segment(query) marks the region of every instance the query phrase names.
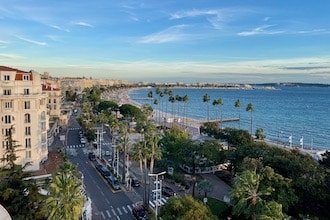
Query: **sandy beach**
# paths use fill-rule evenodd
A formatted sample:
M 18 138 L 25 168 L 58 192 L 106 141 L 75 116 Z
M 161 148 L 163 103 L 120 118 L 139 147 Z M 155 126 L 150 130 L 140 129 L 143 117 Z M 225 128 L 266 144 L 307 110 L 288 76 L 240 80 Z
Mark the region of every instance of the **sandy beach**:
M 160 125 L 164 125 L 168 127 L 174 126 L 172 125 L 175 124 L 182 128 L 187 129 L 191 132 L 192 135 L 196 137 L 200 135 L 200 127 L 201 123 L 197 120 L 190 118 L 173 115 L 172 114 L 157 110 L 153 110 L 152 116 L 151 120 L 155 122 L 156 124 Z M 118 89 L 118 90 L 102 93 L 103 97 L 101 97 L 105 100 L 113 100 L 117 101 L 119 105 L 126 104 L 130 104 L 136 106 L 140 108 L 141 104 L 138 103 L 131 99 L 130 100 L 129 93 L 131 91 L 135 89 Z

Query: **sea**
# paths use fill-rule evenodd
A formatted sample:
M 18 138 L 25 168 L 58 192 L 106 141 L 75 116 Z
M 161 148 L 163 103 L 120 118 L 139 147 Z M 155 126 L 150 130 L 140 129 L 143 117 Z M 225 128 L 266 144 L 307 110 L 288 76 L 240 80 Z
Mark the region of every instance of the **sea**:
M 326 87 L 316 86 L 284 86 L 279 84 L 278 86 L 267 87 L 261 86 L 256 86 L 251 89 L 198 88 L 170 88 L 173 93 L 173 97 L 177 95 L 182 96 L 187 95 L 188 99 L 185 110 L 183 111 L 183 102 L 173 104 L 174 111 L 172 111 L 172 105 L 168 100 L 168 95 L 161 98 L 155 93 L 155 88 L 147 88 L 132 90 L 129 93 L 129 97 L 139 104 L 151 104 L 154 109 L 160 110 L 168 113 L 203 121 L 218 119 L 240 118 L 240 121 L 222 123 L 221 127 L 241 128 L 251 132 L 251 115 L 252 117 L 252 134 L 255 134 L 256 129 L 262 128 L 267 139 L 277 143 L 288 145 L 292 144 L 293 147 L 299 147 L 304 149 L 319 150 L 330 150 L 330 86 Z M 153 91 L 153 99 L 159 99 L 157 106 L 147 99 L 149 91 Z M 213 100 L 221 98 L 223 105 L 217 106 L 212 104 Z M 255 110 L 251 113 L 245 109 L 250 102 Z M 210 102 L 204 102 L 203 98 L 206 93 L 210 98 Z M 240 99 L 240 108 L 235 108 L 235 102 Z

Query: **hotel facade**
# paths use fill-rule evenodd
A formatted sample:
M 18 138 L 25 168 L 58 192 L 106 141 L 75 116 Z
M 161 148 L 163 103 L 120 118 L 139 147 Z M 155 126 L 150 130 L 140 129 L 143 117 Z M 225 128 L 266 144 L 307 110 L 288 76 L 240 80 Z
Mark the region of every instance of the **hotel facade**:
M 39 74 L 32 71 L 24 71 L 3 66 L 0 66 L 0 133 L 1 131 L 0 140 L 0 157 L 2 158 L 6 157 L 6 154 L 9 144 L 7 140 L 8 133 L 10 128 L 13 128 L 12 133 L 12 138 L 17 146 L 15 153 L 17 157 L 16 164 L 23 165 L 27 163 L 31 164 L 24 169 L 27 171 L 35 171 L 40 169 L 42 163 L 47 160 L 48 155 L 47 134 L 49 117 L 47 113 L 48 95 L 43 91 L 41 78 Z M 1 162 L 0 166 L 5 166 L 7 162 Z

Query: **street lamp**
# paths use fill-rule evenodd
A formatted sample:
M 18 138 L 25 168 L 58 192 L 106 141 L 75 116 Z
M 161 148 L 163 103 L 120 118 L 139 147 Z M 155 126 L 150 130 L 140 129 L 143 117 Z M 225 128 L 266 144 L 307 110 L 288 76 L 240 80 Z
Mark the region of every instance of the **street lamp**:
M 161 189 L 162 191 L 161 181 L 159 181 L 159 176 L 163 175 L 167 172 L 165 171 L 155 174 L 148 174 L 149 177 L 156 177 L 156 181 L 154 182 L 155 184 L 155 189 L 151 191 L 155 193 L 156 202 L 155 207 L 156 205 L 155 210 L 155 215 L 157 220 L 158 212 L 158 207 L 161 200 L 161 194 L 162 196 Z M 159 194 L 159 198 L 158 200 L 158 196 Z

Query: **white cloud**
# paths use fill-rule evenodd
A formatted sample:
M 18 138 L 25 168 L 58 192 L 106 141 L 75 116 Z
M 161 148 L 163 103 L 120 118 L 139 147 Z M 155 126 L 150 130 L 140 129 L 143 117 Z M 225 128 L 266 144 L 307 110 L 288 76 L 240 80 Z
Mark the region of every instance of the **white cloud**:
M 93 28 L 94 26 L 88 23 L 84 22 L 80 22 L 82 21 L 78 22 L 74 22 L 74 25 L 77 25 L 87 27 Z
M 65 29 L 60 27 L 56 25 L 48 25 L 53 28 L 61 31 L 70 32 L 68 29 Z
M 7 41 L 0 40 L 0 45 L 5 45 L 10 43 Z
M 284 31 L 278 30 L 268 30 L 272 27 L 276 25 L 262 25 L 262 26 L 255 28 L 254 29 L 250 31 L 246 31 L 237 33 L 237 35 L 241 36 L 245 36 L 260 35 L 272 35 L 284 33 Z
M 189 39 L 190 35 L 183 33 L 183 31 L 182 30 L 188 26 L 185 25 L 177 25 L 166 29 L 157 33 L 152 34 L 147 36 L 142 37 L 141 39 L 137 41 L 137 43 L 146 44 L 156 44 L 172 42 L 184 41 L 188 39 Z
M 7 59 L 17 59 L 21 58 L 21 56 L 14 54 L 0 54 L 0 57 Z
M 37 41 L 22 37 L 18 36 L 15 37 L 23 41 L 34 44 L 42 46 L 46 46 L 48 44 L 45 42 L 41 42 Z

